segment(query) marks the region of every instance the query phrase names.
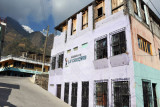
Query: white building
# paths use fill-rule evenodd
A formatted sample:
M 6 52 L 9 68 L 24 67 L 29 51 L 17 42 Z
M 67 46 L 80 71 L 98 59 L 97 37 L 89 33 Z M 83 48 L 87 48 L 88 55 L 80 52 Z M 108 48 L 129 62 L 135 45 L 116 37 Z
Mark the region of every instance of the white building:
M 52 59 L 52 66 L 50 70 L 48 89 L 50 92 L 74 107 L 142 107 L 145 103 L 145 102 L 142 94 L 142 104 L 139 103 L 136 92 L 136 87 L 134 57 L 132 36 L 132 32 L 136 29 L 132 29 L 131 23 L 133 22 L 132 18 L 136 19 L 137 23 L 143 23 L 143 19 L 145 16 L 145 24 L 150 26 L 148 13 L 149 13 L 148 7 L 144 4 L 145 9 L 144 16 L 142 17 L 143 14 L 139 11 L 140 7 L 143 2 L 139 0 L 130 0 L 126 1 L 120 0 L 96 0 L 60 24 L 54 29 L 61 31 L 60 35 L 55 36 L 54 41 L 53 48 L 51 53 Z M 150 103 L 146 107 L 154 107 Z M 149 53 L 149 49 L 147 52 Z M 143 93 L 144 91 L 140 92 Z

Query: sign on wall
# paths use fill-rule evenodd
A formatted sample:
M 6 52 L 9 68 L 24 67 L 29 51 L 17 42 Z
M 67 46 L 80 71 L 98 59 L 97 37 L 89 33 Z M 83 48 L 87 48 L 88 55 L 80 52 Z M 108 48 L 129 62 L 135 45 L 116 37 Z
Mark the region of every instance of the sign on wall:
M 87 56 L 85 55 L 81 56 L 83 55 L 79 54 L 77 55 L 71 56 L 71 58 L 70 59 L 66 58 L 65 59 L 65 65 L 67 68 L 68 64 L 69 64 L 82 61 L 85 60 L 86 60 Z

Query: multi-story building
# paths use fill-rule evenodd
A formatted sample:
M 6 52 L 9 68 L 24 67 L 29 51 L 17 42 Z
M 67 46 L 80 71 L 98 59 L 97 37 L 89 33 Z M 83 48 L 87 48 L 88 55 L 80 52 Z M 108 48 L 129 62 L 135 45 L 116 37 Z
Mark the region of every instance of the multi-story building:
M 52 58 L 49 78 L 48 91 L 55 95 L 69 104 L 74 107 L 160 107 L 160 36 L 160 20 L 152 10 L 141 0 L 96 0 L 73 15 L 54 28 L 62 33 L 55 36 L 53 47 L 51 54 Z
M 42 63 L 44 62 L 37 60 L 34 59 L 34 56 L 33 58 L 29 57 L 29 58 L 23 56 L 19 57 L 11 56 L 13 55 L 9 55 L 5 57 L 1 57 L 3 58 L 0 60 L 0 75 L 16 76 L 27 77 L 34 76 L 32 75 L 39 74 L 48 74 L 48 73 L 50 66 L 49 62 Z M 42 70 L 42 65 L 44 65 L 44 69 L 42 73 Z

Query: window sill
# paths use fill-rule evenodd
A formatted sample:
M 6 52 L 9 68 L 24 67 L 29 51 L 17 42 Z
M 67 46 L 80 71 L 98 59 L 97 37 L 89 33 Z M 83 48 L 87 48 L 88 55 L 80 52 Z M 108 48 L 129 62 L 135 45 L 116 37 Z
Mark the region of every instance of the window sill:
M 96 69 L 101 69 L 108 68 L 108 59 L 106 58 L 102 58 L 104 59 L 98 59 L 93 61 L 94 67 Z
M 122 54 L 121 54 L 114 56 L 110 57 L 110 62 L 112 67 L 122 66 L 127 65 L 129 65 L 129 59 L 128 54 L 124 53 Z

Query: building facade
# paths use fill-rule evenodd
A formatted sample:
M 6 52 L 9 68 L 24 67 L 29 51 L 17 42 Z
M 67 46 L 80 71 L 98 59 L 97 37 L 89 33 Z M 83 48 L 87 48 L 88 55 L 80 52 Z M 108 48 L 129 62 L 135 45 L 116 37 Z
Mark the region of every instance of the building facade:
M 27 77 L 34 76 L 32 75 L 39 74 L 48 74 L 49 68 L 50 68 L 50 64 L 46 62 L 45 64 L 44 62 L 44 70 L 42 73 L 42 68 L 43 62 L 37 61 L 30 58 L 22 57 L 24 56 L 20 57 L 17 57 L 10 55 L 9 56 L 3 57 L 2 58 L 0 61 L 0 75 L 14 76 Z
M 51 56 L 52 56 L 51 67 L 49 73 L 49 78 L 48 91 L 60 98 L 73 107 L 160 107 L 160 68 L 160 20 L 148 6 L 142 0 L 96 0 L 66 20 L 54 28 L 62 33 L 59 35 L 55 36 Z

